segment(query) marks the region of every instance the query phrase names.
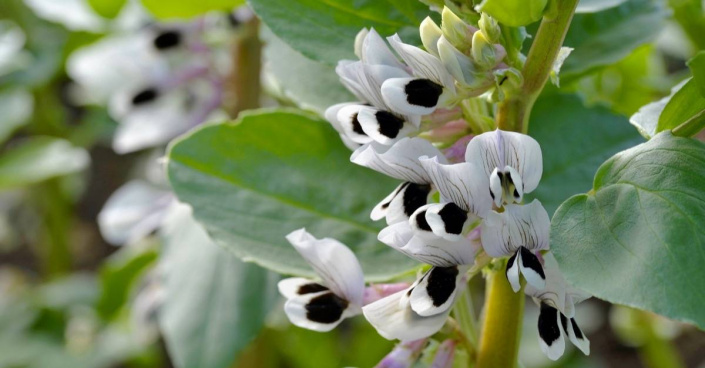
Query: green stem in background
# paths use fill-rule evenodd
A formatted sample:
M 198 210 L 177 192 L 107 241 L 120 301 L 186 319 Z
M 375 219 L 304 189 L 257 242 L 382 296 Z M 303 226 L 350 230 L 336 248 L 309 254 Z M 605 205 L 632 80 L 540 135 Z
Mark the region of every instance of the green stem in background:
M 60 179 L 55 178 L 39 185 L 34 194 L 38 206 L 42 212 L 43 226 L 37 254 L 40 259 L 43 272 L 47 277 L 55 277 L 68 273 L 71 268 L 72 259 L 70 249 L 70 231 L 73 213 L 71 204 L 61 187 Z
M 259 22 L 258 18 L 254 17 L 250 21 L 242 25 L 242 36 L 238 41 L 232 53 L 234 66 L 233 71 L 228 80 L 225 99 L 226 103 L 226 108 L 232 118 L 236 118 L 239 113 L 246 110 L 260 107 L 261 86 L 260 77 L 261 73 L 262 43 L 259 38 Z M 235 102 L 228 105 L 229 101 Z
M 674 347 L 672 343 L 658 334 L 655 328 L 655 322 L 654 317 L 651 313 L 639 310 L 633 310 L 638 319 L 639 329 L 642 337 L 644 338 L 643 343 L 639 348 L 639 354 L 646 367 L 653 368 L 685 368 L 685 365 L 676 349 Z
M 553 0 L 550 18 L 545 16 L 542 21 L 528 55 L 522 72 L 524 80 L 522 87 L 518 92 L 507 97 L 499 106 L 497 121 L 498 127 L 503 130 L 522 132 L 526 133 L 528 129 L 528 123 L 531 109 L 548 79 L 555 59 L 561 47 L 574 13 L 578 0 Z
M 512 289 L 505 275 L 506 260 L 495 264 L 487 276 L 486 298 L 484 311 L 485 315 L 481 333 L 477 364 L 476 368 L 512 368 L 517 366 L 525 299 L 523 288 L 515 293 Z
M 453 311 L 456 321 L 470 343 L 473 347 L 477 347 L 478 341 L 478 330 L 476 324 L 477 319 L 476 318 L 472 301 L 471 292 L 468 282 L 468 286 L 460 297 L 456 303 Z
M 673 11 L 673 17 L 678 22 L 690 41 L 697 50 L 705 50 L 705 44 L 705 17 L 703 14 L 703 6 L 700 0 L 668 0 L 668 4 Z

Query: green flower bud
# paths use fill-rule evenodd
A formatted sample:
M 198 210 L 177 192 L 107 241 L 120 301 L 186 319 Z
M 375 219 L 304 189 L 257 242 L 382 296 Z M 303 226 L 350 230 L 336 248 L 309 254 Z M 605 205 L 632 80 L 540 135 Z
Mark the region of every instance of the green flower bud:
M 426 17 L 422 22 L 420 26 L 420 35 L 422 43 L 426 50 L 428 52 L 435 56 L 439 56 L 437 43 L 443 34 L 441 29 L 430 17 Z
M 497 21 L 493 18 L 485 13 L 482 13 L 480 19 L 478 23 L 480 29 L 491 43 L 498 43 L 500 39 L 501 34 L 501 30 Z
M 462 20 L 447 7 L 444 7 L 442 14 L 442 23 L 441 27 L 443 34 L 448 41 L 459 50 L 463 52 L 467 51 L 471 46 L 472 29 Z
M 482 68 L 489 69 L 496 65 L 497 59 L 496 51 L 493 44 L 490 42 L 482 31 L 478 31 L 473 35 L 472 42 L 471 55 L 476 64 Z

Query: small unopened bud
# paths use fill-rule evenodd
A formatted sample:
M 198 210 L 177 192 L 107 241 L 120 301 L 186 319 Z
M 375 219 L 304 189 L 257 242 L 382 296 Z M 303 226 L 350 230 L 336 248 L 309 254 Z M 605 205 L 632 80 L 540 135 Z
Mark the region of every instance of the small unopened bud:
M 501 34 L 501 30 L 497 21 L 493 18 L 485 13 L 482 13 L 480 19 L 478 23 L 480 29 L 491 43 L 498 43 L 500 39 Z
M 442 14 L 442 23 L 441 27 L 443 34 L 450 43 L 462 52 L 470 48 L 472 43 L 472 34 L 474 30 L 448 8 L 444 7 Z
M 454 78 L 462 85 L 467 85 L 472 84 L 473 80 L 472 72 L 474 69 L 472 61 L 465 55 L 458 50 L 443 36 L 439 40 L 437 44 L 438 45 L 439 57 L 445 67 Z
M 422 43 L 426 50 L 428 52 L 438 57 L 439 56 L 437 43 L 440 38 L 443 34 L 441 29 L 430 17 L 426 17 L 422 22 L 420 26 L 420 35 Z
M 523 82 L 523 77 L 520 71 L 514 68 L 509 68 L 507 69 L 503 69 L 495 72 L 495 79 L 498 87 L 502 88 L 506 91 L 513 91 L 517 90 L 522 86 Z
M 497 59 L 496 51 L 492 43 L 487 38 L 483 31 L 474 33 L 472 41 L 471 55 L 476 64 L 485 69 L 490 69 L 496 65 Z
M 365 39 L 369 32 L 370 31 L 366 28 L 362 28 L 358 33 L 355 38 L 354 45 L 354 52 L 357 57 L 361 59 L 362 57 L 362 49 L 363 43 Z

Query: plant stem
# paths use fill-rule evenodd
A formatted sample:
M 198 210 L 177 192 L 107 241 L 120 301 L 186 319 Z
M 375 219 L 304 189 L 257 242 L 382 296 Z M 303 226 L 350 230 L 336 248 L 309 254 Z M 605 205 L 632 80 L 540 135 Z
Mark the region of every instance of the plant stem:
M 507 262 L 503 261 L 490 270 L 487 276 L 486 302 L 484 311 L 485 315 L 481 333 L 477 364 L 476 368 L 511 368 L 517 366 L 525 298 L 523 288 L 515 293 L 508 282 L 504 273 Z
M 528 122 L 531 109 L 548 79 L 555 59 L 561 47 L 574 13 L 578 0 L 555 0 L 555 8 L 551 9 L 551 17 L 544 16 L 528 55 L 522 73 L 524 81 L 520 90 L 505 99 L 499 106 L 497 121 L 499 129 L 526 133 L 528 129 Z
M 454 315 L 461 329 L 472 346 L 477 347 L 478 339 L 478 332 L 476 324 L 476 318 L 472 301 L 471 294 L 470 296 L 471 291 L 468 283 L 467 287 L 455 305 Z
M 38 205 L 42 211 L 44 230 L 40 239 L 40 248 L 37 249 L 44 275 L 49 278 L 62 275 L 70 271 L 72 260 L 70 249 L 70 228 L 72 220 L 72 211 L 70 202 L 62 191 L 59 179 L 55 178 L 41 184 L 34 194 Z
M 226 104 L 229 100 L 235 102 L 225 107 L 234 119 L 241 112 L 246 110 L 260 107 L 261 85 L 260 81 L 261 69 L 261 63 L 262 43 L 259 38 L 259 21 L 255 16 L 250 21 L 242 25 L 242 35 L 233 51 L 233 56 L 234 66 L 233 71 L 228 80 L 228 93 L 225 97 Z

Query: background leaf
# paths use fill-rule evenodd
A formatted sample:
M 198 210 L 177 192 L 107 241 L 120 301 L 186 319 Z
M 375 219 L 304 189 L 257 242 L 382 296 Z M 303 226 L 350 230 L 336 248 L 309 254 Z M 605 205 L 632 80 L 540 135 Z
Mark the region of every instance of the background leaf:
M 551 240 L 552 249 L 566 278 L 577 287 L 605 300 L 655 312 L 671 318 L 696 324 L 705 329 L 705 315 L 702 311 L 705 299 L 702 287 L 705 283 L 705 231 L 701 221 L 705 216 L 705 144 L 691 139 L 674 137 L 669 133 L 662 133 L 648 142 L 616 155 L 602 165 L 595 176 L 593 192 L 572 197 L 561 206 L 552 219 Z
M 348 245 L 357 255 L 368 279 L 385 279 L 414 267 L 415 262 L 377 241 L 377 233 L 383 225 L 369 220 L 370 209 L 391 192 L 398 183 L 371 170 L 354 165 L 349 161 L 350 151 L 341 144 L 339 135 L 327 123 L 306 115 L 285 111 L 261 111 L 244 116 L 238 124 L 221 124 L 205 127 L 180 140 L 171 147 L 168 171 L 171 184 L 180 200 L 193 205 L 195 216 L 206 228 L 216 241 L 234 251 L 239 256 L 281 273 L 313 276 L 311 268 L 284 238 L 291 231 L 304 227 L 316 237 L 333 237 Z
M 88 3 L 96 13 L 104 17 L 109 18 L 113 18 L 117 16 L 125 4 L 127 0 L 87 0 Z
M 32 113 L 33 105 L 33 99 L 30 93 L 21 89 L 0 91 L 0 111 L 2 111 L 2 115 L 0 118 L 0 143 L 4 143 L 12 134 L 15 130 L 27 123 Z
M 699 53 L 687 62 L 687 64 L 691 71 L 693 78 L 700 89 L 701 96 L 705 97 L 705 51 L 700 51 Z
M 385 37 L 398 31 L 405 42 L 415 42 L 419 40 L 417 25 L 431 12 L 427 6 L 416 0 L 291 0 L 287 1 L 271 0 L 250 0 L 249 2 L 255 12 L 278 37 L 308 58 L 335 66 L 340 59 L 354 59 L 354 38 L 362 28 L 372 27 Z
M 576 13 L 593 13 L 605 10 L 620 5 L 628 0 L 580 0 L 578 4 L 576 9 Z
M 231 366 L 239 353 L 259 332 L 263 325 L 275 287 L 275 278 L 265 270 L 256 265 L 239 261 L 236 257 L 212 242 L 203 228 L 193 220 L 189 206 L 181 205 L 168 217 L 162 230 L 165 241 L 165 254 L 159 261 L 164 273 L 165 285 L 164 301 L 159 312 L 159 323 L 171 356 L 177 367 L 224 368 Z
M 656 129 L 656 133 L 675 128 L 687 122 L 690 124 L 700 124 L 705 123 L 705 97 L 700 92 L 700 87 L 697 80 L 693 78 L 687 82 L 673 95 L 665 106 L 658 119 L 658 124 Z
M 210 11 L 230 11 L 239 6 L 245 4 L 245 0 L 181 0 L 177 1 L 165 0 L 142 0 L 142 4 L 151 14 L 160 19 L 189 18 L 200 15 Z
M 62 139 L 39 136 L 35 136 L 25 140 L 20 146 L 6 152 L 0 157 L 0 189 L 15 187 L 32 184 L 48 179 L 81 171 L 89 165 L 89 155 L 84 149 L 73 146 L 67 141 Z
M 524 26 L 535 22 L 541 19 L 545 8 L 548 2 L 547 0 L 484 0 L 479 6 L 479 10 L 487 13 L 503 24 L 514 27 Z
M 605 160 L 618 152 L 643 142 L 642 138 L 638 135 L 623 116 L 617 115 L 602 107 L 586 108 L 576 95 L 545 94 L 536 103 L 531 114 L 530 135 L 540 143 L 543 153 L 544 169 L 540 185 L 531 195 L 542 202 L 549 214 L 553 213 L 563 201 L 575 194 L 589 191 L 594 173 Z

